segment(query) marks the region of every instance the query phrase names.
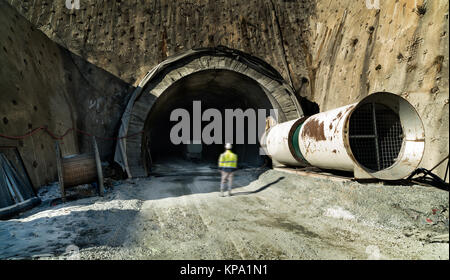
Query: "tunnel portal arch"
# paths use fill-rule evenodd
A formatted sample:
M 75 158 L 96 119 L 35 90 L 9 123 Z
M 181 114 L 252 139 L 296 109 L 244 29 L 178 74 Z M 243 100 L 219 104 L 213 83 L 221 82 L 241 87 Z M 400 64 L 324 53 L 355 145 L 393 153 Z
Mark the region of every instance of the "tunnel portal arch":
M 278 114 L 279 121 L 290 120 L 304 116 L 302 110 L 292 88 L 272 66 L 258 58 L 242 52 L 224 47 L 216 47 L 190 50 L 182 54 L 169 58 L 151 70 L 140 83 L 130 100 L 123 118 L 119 136 L 132 135 L 137 136 L 119 140 L 116 151 L 116 159 L 125 169 L 129 177 L 143 177 L 148 176 L 148 168 L 145 158 L 145 136 L 143 132 L 150 113 L 157 100 L 168 90 L 183 79 L 197 73 L 212 71 L 229 71 L 234 72 L 255 82 L 266 95 L 273 109 L 278 109 Z M 117 160 L 117 153 L 122 155 L 122 163 Z M 123 121 L 128 118 L 127 124 Z

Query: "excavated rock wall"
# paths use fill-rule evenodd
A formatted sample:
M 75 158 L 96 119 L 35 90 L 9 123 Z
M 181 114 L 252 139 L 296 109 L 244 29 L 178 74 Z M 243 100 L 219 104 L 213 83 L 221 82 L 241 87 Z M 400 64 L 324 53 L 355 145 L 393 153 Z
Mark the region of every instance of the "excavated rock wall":
M 317 13 L 309 19 L 310 30 L 309 39 L 308 67 L 312 84 L 310 99 L 318 103 L 322 111 L 353 103 L 373 92 L 386 91 L 401 95 L 415 107 L 421 117 L 425 127 L 426 142 L 425 153 L 421 165 L 426 168 L 431 168 L 449 154 L 449 110 L 448 55 L 449 51 L 448 22 L 449 1 L 443 0 L 421 1 L 395 1 L 379 0 L 379 9 L 368 9 L 365 1 L 355 1 L 317 1 Z M 446 163 L 436 170 L 439 175 L 444 176 Z
M 191 48 L 224 45 L 260 57 L 276 68 L 295 89 L 298 95 L 318 104 L 322 111 L 355 102 L 368 94 L 378 91 L 387 91 L 402 95 L 414 105 L 423 119 L 426 129 L 426 150 L 422 166 L 430 168 L 448 153 L 448 1 L 444 0 L 366 0 L 264 0 L 258 1 L 216 0 L 194 0 L 172 1 L 165 0 L 131 1 L 80 1 L 80 10 L 65 8 L 65 1 L 48 1 L 44 0 L 28 1 L 8 0 L 16 9 L 49 37 L 79 56 L 131 84 L 136 84 L 149 69 L 169 56 Z M 439 175 L 443 175 L 445 166 L 436 169 Z
M 111 74 L 91 64 L 57 44 L 36 28 L 5 1 L 0 1 L 0 134 L 11 136 L 20 136 L 44 125 L 57 136 L 64 134 L 69 128 L 78 128 L 99 136 L 115 137 L 119 120 L 132 87 Z M 0 137 L 0 146 L 14 146 L 18 148 L 33 184 L 36 187 L 50 183 L 57 179 L 55 140 L 42 130 L 22 139 L 13 140 Z M 61 142 L 63 155 L 92 151 L 91 137 L 69 132 Z M 115 141 L 97 141 L 103 159 L 111 158 Z
M 315 4 L 311 1 L 278 1 L 274 0 L 252 1 L 221 0 L 197 1 L 192 0 L 172 1 L 168 0 L 142 1 L 80 1 L 80 9 L 67 10 L 64 1 L 48 1 L 44 0 L 30 1 L 8 0 L 11 4 L 49 37 L 92 63 L 105 69 L 129 83 L 138 83 L 151 68 L 171 55 L 193 48 L 222 45 L 243 51 L 262 58 L 277 69 L 288 82 L 290 78 L 297 89 L 302 87 L 302 75 L 307 75 L 302 48 L 303 44 L 302 35 L 308 18 L 315 13 Z

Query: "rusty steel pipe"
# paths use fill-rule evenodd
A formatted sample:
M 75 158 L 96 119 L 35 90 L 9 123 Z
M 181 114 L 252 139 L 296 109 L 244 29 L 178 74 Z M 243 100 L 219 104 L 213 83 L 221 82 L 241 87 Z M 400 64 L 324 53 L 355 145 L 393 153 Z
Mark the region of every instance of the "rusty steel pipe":
M 400 96 L 384 92 L 380 92 L 369 95 L 360 102 L 317 114 L 309 117 L 274 125 L 268 129 L 262 139 L 262 146 L 266 153 L 275 161 L 288 166 L 313 166 L 325 169 L 348 171 L 353 171 L 356 178 L 375 178 L 385 180 L 398 180 L 407 176 L 417 168 L 423 156 L 425 144 L 424 127 L 419 115 L 411 104 Z
M 299 119 L 293 120 L 278 124 L 269 128 L 263 135 L 261 143 L 265 153 L 278 163 L 290 166 L 304 166 L 308 165 L 298 149 L 298 145 L 296 145 L 294 139 L 298 136 L 298 132 L 300 127 L 306 118 L 304 117 Z
M 332 169 L 346 171 L 353 171 L 354 164 L 352 159 L 348 154 L 345 145 L 345 134 L 343 133 L 346 119 L 357 104 L 353 104 L 318 114 L 312 116 L 305 121 L 299 135 L 299 147 L 302 154 L 307 160 L 310 165 L 326 169 Z

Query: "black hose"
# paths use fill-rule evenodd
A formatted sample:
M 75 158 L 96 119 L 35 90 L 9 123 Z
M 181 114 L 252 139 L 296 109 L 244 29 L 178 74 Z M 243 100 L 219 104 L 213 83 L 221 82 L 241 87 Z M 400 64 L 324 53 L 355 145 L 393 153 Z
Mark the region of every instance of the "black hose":
M 37 197 L 34 197 L 27 200 L 8 207 L 1 208 L 0 211 L 0 220 L 5 220 L 15 216 L 16 215 L 22 212 L 30 209 L 40 204 L 41 203 L 41 199 Z
M 430 170 L 423 168 L 417 168 L 407 179 L 407 180 L 414 181 L 427 184 L 445 190 L 449 191 L 449 183 L 447 183 L 442 179 L 438 176 L 430 171 Z M 419 175 L 422 174 L 422 176 L 417 177 L 413 179 L 416 175 Z

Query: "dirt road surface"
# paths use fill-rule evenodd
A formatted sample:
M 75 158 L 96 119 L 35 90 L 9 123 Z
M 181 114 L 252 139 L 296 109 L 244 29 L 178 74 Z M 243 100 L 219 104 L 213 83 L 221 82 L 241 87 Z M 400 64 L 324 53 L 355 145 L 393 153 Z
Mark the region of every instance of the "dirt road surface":
M 206 167 L 192 168 L 190 173 L 180 168 L 167 167 L 150 178 L 126 180 L 110 189 L 104 197 L 90 197 L 51 207 L 45 197 L 58 189 L 56 185 L 49 187 L 41 193 L 44 201 L 42 205 L 15 219 L 0 222 L 0 258 L 40 258 L 123 259 L 449 259 L 448 229 L 448 213 L 449 197 L 448 192 L 433 188 L 415 185 L 411 186 L 386 185 L 382 183 L 363 184 L 349 180 L 340 182 L 322 178 L 304 177 L 274 170 L 245 169 L 237 172 L 232 197 L 219 197 L 219 176 L 216 170 Z

